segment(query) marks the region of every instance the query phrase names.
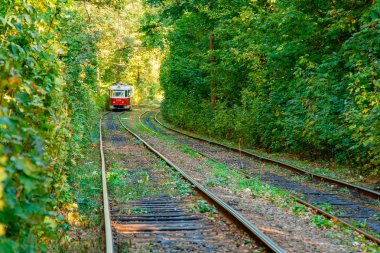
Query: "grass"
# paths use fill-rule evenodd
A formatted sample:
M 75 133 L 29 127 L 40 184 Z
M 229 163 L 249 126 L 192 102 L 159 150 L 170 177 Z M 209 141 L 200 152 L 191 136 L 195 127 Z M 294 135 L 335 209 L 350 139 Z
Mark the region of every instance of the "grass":
M 321 228 L 329 232 L 332 237 L 343 238 L 348 241 L 350 246 L 358 247 L 357 242 L 362 242 L 361 248 L 365 247 L 370 252 L 380 252 L 379 246 L 370 242 L 354 231 L 339 223 L 337 224 L 321 215 L 315 215 L 313 211 L 308 207 L 296 202 L 287 192 L 267 184 L 256 178 L 247 179 L 243 177 L 238 173 L 227 166 L 226 165 L 209 160 L 207 163 L 208 168 L 202 168 L 205 170 L 208 169 L 213 177 L 209 177 L 205 183 L 208 186 L 215 186 L 230 187 L 232 192 L 245 191 L 249 190 L 253 198 L 266 198 L 276 205 L 304 218 L 316 227 Z M 319 168 L 313 164 L 314 169 L 305 168 L 311 164 L 304 161 L 290 161 L 286 161 L 304 169 L 333 177 L 336 177 L 335 171 L 332 171 L 326 168 Z M 185 145 L 179 145 L 171 140 L 170 143 L 174 144 L 176 148 L 181 147 L 184 153 L 189 155 L 191 157 L 196 158 L 196 152 L 187 146 Z M 295 178 L 300 181 L 306 181 L 311 178 L 299 176 Z M 321 207 L 328 211 L 333 208 L 327 204 Z M 271 166 L 277 170 L 278 166 Z M 266 156 L 269 154 L 263 154 Z M 274 158 L 276 155 L 272 155 Z
M 130 171 L 122 168 L 120 169 L 111 166 L 108 170 L 107 175 L 107 182 L 109 187 L 110 197 L 120 203 L 126 202 L 129 200 L 138 199 L 142 197 L 146 197 L 156 195 L 158 195 L 160 192 L 151 181 L 148 171 L 141 169 L 134 170 Z M 116 166 L 119 167 L 120 165 Z
M 296 174 L 292 176 L 291 175 L 291 179 L 295 181 L 302 182 L 307 182 L 311 180 L 311 176 L 307 175 L 304 175 Z
M 177 196 L 182 197 L 184 197 L 190 195 L 195 195 L 195 192 L 193 188 L 192 184 L 191 184 L 182 178 L 184 177 L 178 172 L 173 169 L 172 168 L 162 164 L 163 163 L 162 161 L 161 165 L 165 166 L 165 171 L 168 178 L 168 180 L 166 184 L 165 183 L 165 188 L 168 190 L 174 190 Z
M 135 127 L 141 132 L 148 133 L 153 135 L 157 135 L 157 133 L 153 130 L 152 130 L 143 124 L 141 123 L 136 123 Z
M 70 237 L 67 249 L 63 250 L 66 252 L 101 252 L 104 244 L 103 241 L 101 229 L 103 216 L 102 201 L 102 195 L 101 172 L 99 148 L 97 144 L 98 129 L 93 133 L 94 138 L 90 138 L 94 141 L 89 147 L 84 158 L 81 159 L 77 164 L 76 168 L 71 171 L 69 181 L 74 193 L 74 198 L 73 203 L 69 209 L 68 218 L 70 225 Z
M 319 203 L 318 206 L 319 207 L 323 210 L 330 213 L 334 213 L 334 209 L 332 205 L 328 203 Z
M 313 222 L 318 228 L 332 228 L 334 226 L 334 222 L 332 220 L 328 219 L 325 217 L 321 215 L 315 215 L 311 217 L 309 221 Z
M 195 211 L 201 213 L 206 214 L 208 219 L 213 221 L 215 220 L 215 216 L 214 215 L 218 213 L 217 210 L 214 205 L 210 205 L 206 200 L 200 199 L 196 199 L 197 205 L 195 208 Z
M 182 147 L 184 146 L 180 147 L 183 149 L 183 153 L 187 154 L 191 157 L 195 158 L 199 158 L 200 156 L 196 151 L 188 147 Z
M 255 154 L 261 156 L 278 160 L 303 169 L 310 172 L 316 173 L 333 178 L 337 179 L 350 181 L 356 183 L 360 183 L 366 180 L 365 176 L 356 173 L 354 168 L 350 168 L 349 166 L 339 165 L 333 162 L 324 160 L 310 160 L 300 157 L 296 154 L 276 152 L 277 153 L 270 153 L 265 150 L 252 147 L 240 147 L 237 143 L 227 140 L 215 138 L 199 133 L 195 133 L 184 130 L 177 127 L 164 120 L 161 114 L 159 114 L 159 120 L 169 127 L 182 131 L 185 133 L 203 138 L 204 139 L 212 140 L 231 147 L 240 148 L 247 151 Z
M 233 170 L 230 170 L 228 166 L 224 164 L 215 162 L 210 160 L 207 160 L 207 166 L 212 169 L 210 171 L 214 178 L 209 178 L 207 182 L 213 186 L 217 186 L 228 187 L 231 183 L 231 178 L 234 174 L 234 176 L 238 176 L 238 173 Z
M 215 207 L 215 206 L 208 204 L 209 203 L 205 200 L 201 199 L 197 199 L 198 209 L 200 213 L 205 213 L 216 214 L 217 212 L 216 208 Z
M 338 238 L 347 240 L 351 246 L 356 247 L 358 246 L 357 242 L 363 243 L 362 247 L 369 252 L 380 252 L 380 248 L 377 244 L 373 244 L 364 237 L 353 230 L 340 223 L 335 223 L 331 220 L 321 215 L 315 215 L 312 209 L 295 201 L 287 192 L 272 186 L 264 182 L 257 178 L 245 178 L 234 170 L 230 169 L 227 165 L 219 163 L 209 160 L 207 164 L 212 175 L 215 176 L 215 179 L 209 179 L 205 182 L 210 186 L 225 186 L 226 180 L 221 180 L 219 179 L 228 177 L 228 185 L 232 190 L 234 192 L 248 190 L 253 198 L 265 198 L 269 200 L 278 207 L 284 208 L 295 214 L 308 220 L 308 222 L 312 224 L 318 228 L 326 230 L 331 238 Z M 321 205 L 320 206 L 327 211 L 334 211 L 332 206 L 326 203 Z M 359 224 L 363 227 L 366 224 Z
M 107 180 L 109 187 L 110 196 L 117 201 L 124 203 L 130 200 L 138 199 L 144 197 L 155 196 L 165 194 L 172 196 L 184 197 L 185 196 L 194 194 L 193 188 L 191 184 L 184 180 L 180 173 L 177 172 L 167 165 L 164 161 L 158 159 L 148 168 L 123 168 L 123 165 L 116 162 L 111 162 L 107 174 Z M 152 181 L 150 174 L 156 175 L 156 171 L 158 176 L 163 173 L 167 179 L 165 180 L 165 184 L 161 185 L 157 185 L 157 183 Z M 156 157 L 149 152 L 142 151 L 142 154 L 148 155 L 154 157 Z M 113 155 L 113 160 L 123 159 L 118 155 Z

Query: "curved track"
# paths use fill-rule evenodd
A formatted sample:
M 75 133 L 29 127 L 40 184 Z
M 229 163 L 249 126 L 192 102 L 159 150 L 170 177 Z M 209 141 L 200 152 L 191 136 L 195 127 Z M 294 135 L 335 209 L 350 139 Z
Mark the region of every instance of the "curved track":
M 194 223 L 199 219 L 197 217 L 189 216 L 184 214 L 181 208 L 176 201 L 166 196 L 162 196 L 146 199 L 141 199 L 129 202 L 129 208 L 148 209 L 153 212 L 159 211 L 160 213 L 157 217 L 150 213 L 145 214 L 127 215 L 112 215 L 112 207 L 111 210 L 111 220 L 108 207 L 107 183 L 105 173 L 106 169 L 105 166 L 106 162 L 103 153 L 102 130 L 100 125 L 100 142 L 102 158 L 102 168 L 105 220 L 106 244 L 107 252 L 113 252 L 114 243 L 111 238 L 115 236 L 115 232 L 132 233 L 155 233 L 172 230 L 175 231 L 179 230 L 176 226 L 176 221 L 184 222 L 184 219 L 188 219 L 186 224 L 191 224 L 188 229 L 193 231 L 204 227 L 201 222 L 199 226 Z M 121 120 L 118 113 L 111 113 L 111 119 L 107 117 L 108 131 L 115 130 L 119 132 L 119 135 L 111 137 L 119 143 L 118 149 L 122 149 L 128 139 L 130 143 L 131 138 L 120 135 L 120 126 L 126 130 L 136 139 L 135 143 L 141 143 L 151 152 L 164 161 L 168 165 L 179 173 L 196 188 L 198 193 L 203 196 L 210 202 L 217 207 L 220 212 L 236 225 L 246 231 L 256 242 L 265 247 L 266 250 L 272 252 L 284 252 L 281 248 L 263 233 L 247 220 L 239 213 L 205 188 L 190 176 L 188 175 L 171 161 L 156 150 L 143 139 L 125 125 Z M 117 218 L 118 222 L 112 221 L 114 233 L 109 240 L 111 227 L 106 224 L 111 224 L 112 216 Z M 161 227 L 157 225 L 159 218 L 161 222 L 175 224 L 171 226 L 165 225 Z M 116 125 L 116 121 L 112 119 L 117 114 L 119 125 Z M 133 224 L 125 225 L 125 221 L 133 222 Z M 163 251 L 171 252 L 172 249 L 168 248 Z M 181 227 L 180 231 L 187 229 L 187 227 Z M 169 215 L 166 213 L 173 213 L 178 216 Z M 115 147 L 107 147 L 109 150 Z M 150 222 L 154 222 L 154 227 Z M 186 237 L 186 242 L 190 239 Z M 165 213 L 161 214 L 164 209 Z M 114 241 L 118 241 L 117 237 Z M 142 223 L 142 220 L 147 223 Z M 136 221 L 141 222 L 136 224 Z M 193 237 L 191 240 L 195 240 Z
M 376 243 L 380 244 L 378 236 L 380 232 L 380 222 L 376 218 L 379 214 L 376 202 L 379 198 L 379 193 L 362 187 L 358 187 L 354 185 L 301 170 L 290 165 L 275 161 L 271 159 L 264 158 L 260 156 L 258 159 L 263 162 L 268 162 L 284 168 L 292 167 L 291 171 L 302 174 L 310 175 L 306 184 L 287 179 L 283 176 L 270 173 L 260 174 L 261 180 L 277 187 L 295 193 L 292 197 L 298 201 L 316 210 L 320 213 L 334 220 L 337 220 L 357 231 Z M 150 112 L 143 119 L 144 123 L 149 122 L 148 126 L 154 126 L 153 130 L 163 127 L 171 131 L 191 139 L 196 140 L 196 142 L 166 133 L 166 135 L 171 135 L 179 141 L 191 147 L 200 154 L 210 159 L 227 164 L 246 177 L 258 176 L 257 171 L 250 170 L 252 164 L 247 163 L 239 156 L 243 154 L 251 158 L 257 158 L 258 156 L 246 151 L 184 133 L 175 129 L 173 129 L 160 122 L 157 118 L 157 113 L 152 120 L 154 112 Z M 369 234 L 353 224 L 364 221 L 367 225 L 367 229 L 373 234 Z M 334 208 L 334 213 L 325 211 L 320 207 L 327 204 Z M 214 154 L 224 152 L 227 159 L 222 159 Z M 231 151 L 238 154 L 238 158 L 231 156 Z M 343 188 L 349 189 L 350 193 L 348 195 L 346 190 L 340 191 Z M 200 145 L 199 142 L 210 144 L 208 146 Z M 329 187 L 332 183 L 335 187 Z M 161 133 L 165 132 L 160 128 Z M 157 127 L 156 123 L 160 124 Z
M 191 138 L 205 142 L 214 145 L 231 150 L 232 151 L 237 152 L 264 162 L 273 164 L 286 169 L 290 170 L 299 174 L 310 176 L 317 180 L 328 183 L 336 185 L 342 188 L 345 188 L 356 191 L 362 195 L 369 197 L 373 199 L 380 200 L 380 193 L 376 191 L 360 186 L 332 178 L 322 175 L 315 173 L 310 172 L 289 164 L 269 158 L 258 155 L 248 151 L 223 144 L 214 141 L 188 134 L 173 128 L 171 128 L 161 122 L 157 119 L 158 111 L 154 117 L 155 121 L 165 128 Z

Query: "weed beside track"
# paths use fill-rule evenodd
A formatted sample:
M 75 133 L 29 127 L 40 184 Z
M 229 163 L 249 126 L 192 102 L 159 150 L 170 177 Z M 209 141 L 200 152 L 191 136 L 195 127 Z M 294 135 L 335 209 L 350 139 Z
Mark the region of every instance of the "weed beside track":
M 132 136 L 121 130 L 117 123 L 116 112 L 105 116 L 104 121 L 104 147 L 106 160 L 112 224 L 113 229 L 114 247 L 117 252 L 231 252 L 246 252 L 263 251 L 262 247 L 255 243 L 247 234 L 243 233 L 234 225 L 218 213 L 215 208 L 199 197 L 194 191 L 190 184 L 186 181 L 175 171 L 153 155 L 138 140 L 134 140 Z
M 377 201 L 361 196 L 355 192 L 318 182 L 312 178 L 301 176 L 294 176 L 294 174 L 286 172 L 273 166 L 268 172 L 268 166 L 264 169 L 262 163 L 253 161 L 248 158 L 221 148 L 194 140 L 161 128 L 160 132 L 184 145 L 191 147 L 186 149 L 186 153 L 200 154 L 226 165 L 252 177 L 279 188 L 293 193 L 325 210 L 345 219 L 350 223 L 356 226 L 371 232 L 375 235 L 378 234 L 379 222 L 377 216 L 379 207 Z M 161 127 L 152 120 L 154 113 L 146 113 L 143 120 L 155 126 L 154 130 Z M 323 219 L 315 218 L 315 224 L 322 224 L 332 226 L 333 222 Z M 212 179 L 208 180 L 207 184 L 218 184 L 222 186 L 229 183 L 223 181 L 223 175 L 216 182 L 212 182 Z

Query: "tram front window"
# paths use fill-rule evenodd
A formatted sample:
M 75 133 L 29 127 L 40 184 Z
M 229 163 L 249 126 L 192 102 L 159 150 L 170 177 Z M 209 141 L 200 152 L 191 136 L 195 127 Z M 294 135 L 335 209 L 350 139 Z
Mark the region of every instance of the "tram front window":
M 124 91 L 113 91 L 112 97 L 117 98 L 123 98 L 124 96 Z

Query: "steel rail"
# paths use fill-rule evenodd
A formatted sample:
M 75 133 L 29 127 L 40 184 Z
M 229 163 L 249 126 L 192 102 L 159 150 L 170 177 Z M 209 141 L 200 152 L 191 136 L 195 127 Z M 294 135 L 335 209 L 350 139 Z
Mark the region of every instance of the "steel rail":
M 312 204 L 305 201 L 290 193 L 289 192 L 289 197 L 293 199 L 299 203 L 304 205 L 315 210 L 318 213 L 330 219 L 335 222 L 339 222 L 355 231 L 364 236 L 368 239 L 380 245 L 380 239 L 379 239 L 368 233 L 354 226 L 340 218 L 332 214 L 327 212 L 320 208 Z M 252 179 L 252 176 L 239 170 L 230 167 L 230 169 L 234 170 L 234 171 L 247 179 Z M 199 154 L 204 157 L 209 159 L 217 163 L 219 163 L 219 161 L 201 152 L 196 152 Z
M 147 113 L 152 111 L 150 110 L 148 110 L 143 113 L 139 115 L 139 121 L 144 128 L 153 133 L 156 133 L 156 131 L 152 130 L 152 129 L 142 122 L 142 116 Z
M 150 104 L 138 104 L 132 105 L 135 107 L 144 107 L 157 105 L 159 108 L 160 103 L 154 103 Z
M 340 222 L 341 223 L 366 237 L 368 239 L 380 245 L 380 239 L 379 239 L 368 233 L 352 225 L 338 217 L 323 210 L 314 205 L 311 204 L 293 195 L 290 196 L 298 202 L 315 210 L 319 213 L 326 217 L 330 218 L 331 220 Z
M 352 225 L 338 217 L 321 209 L 320 208 L 305 201 L 297 197 L 292 194 L 289 194 L 289 197 L 300 203 L 313 209 L 319 213 L 330 219 L 334 221 L 337 221 L 341 223 L 359 233 L 366 237 L 366 238 L 375 242 L 380 245 L 380 239 L 379 239 L 368 233 Z M 184 135 L 195 139 L 205 141 L 209 143 L 214 144 L 213 142 L 202 138 L 193 136 L 171 128 L 166 126 L 157 119 L 157 113 L 156 112 L 155 119 L 159 124 L 168 129 L 173 131 Z M 231 168 L 233 170 L 246 178 L 252 178 L 251 176 L 238 170 Z M 203 156 L 207 158 L 216 162 L 218 162 L 218 161 L 211 157 L 200 152 L 196 152 Z M 214 142 L 219 146 L 223 146 L 222 147 L 231 149 L 231 148 L 222 144 Z
M 248 232 L 255 237 L 259 239 L 261 243 L 265 246 L 272 252 L 281 253 L 286 252 L 261 231 L 230 206 L 199 183 L 176 165 L 162 154 L 154 148 L 138 135 L 130 129 L 121 121 L 120 117 L 118 117 L 120 124 L 131 134 L 136 138 L 142 142 L 148 149 L 163 160 L 170 166 L 177 170 L 183 177 L 193 185 L 202 193 L 206 196 L 215 204 L 227 214 L 236 221 Z
M 112 229 L 111 225 L 110 212 L 108 194 L 107 185 L 106 172 L 105 159 L 103 150 L 102 131 L 102 118 L 108 113 L 106 113 L 101 116 L 99 123 L 99 128 L 100 150 L 101 159 L 102 177 L 102 184 L 103 196 L 104 218 L 105 227 L 106 247 L 106 253 L 114 253 L 113 244 Z
M 289 164 L 269 158 L 255 154 L 251 152 L 238 148 L 233 147 L 200 137 L 192 135 L 176 129 L 174 129 L 164 124 L 157 119 L 157 115 L 161 112 L 156 112 L 154 119 L 162 126 L 170 130 L 192 138 L 199 140 L 218 146 L 234 151 L 259 160 L 268 163 L 270 163 L 303 175 L 307 175 L 320 181 L 325 182 L 339 186 L 339 187 L 357 191 L 361 194 L 365 196 L 369 197 L 373 199 L 380 200 L 380 192 L 375 191 L 361 186 L 356 185 L 336 179 L 324 176 L 323 175 L 311 172 L 305 170 Z

